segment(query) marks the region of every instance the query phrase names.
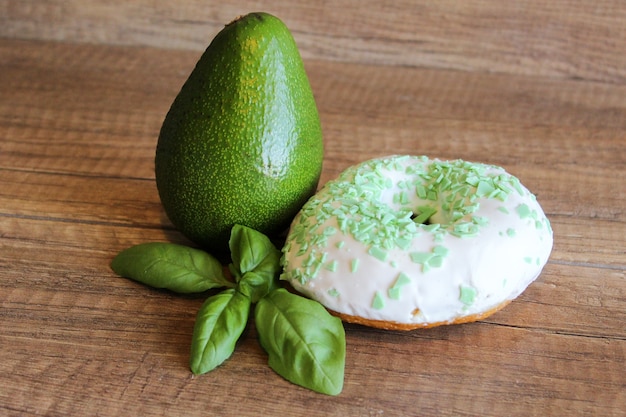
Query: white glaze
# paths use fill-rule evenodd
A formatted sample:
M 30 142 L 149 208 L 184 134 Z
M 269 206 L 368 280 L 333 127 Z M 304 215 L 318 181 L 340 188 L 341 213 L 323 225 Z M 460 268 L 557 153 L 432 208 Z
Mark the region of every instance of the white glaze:
M 456 161 L 441 161 L 413 156 L 393 156 L 364 162 L 347 170 L 337 179 L 326 184 L 303 208 L 293 222 L 283 252 L 284 272 L 282 278 L 288 280 L 296 290 L 318 301 L 332 311 L 368 319 L 415 325 L 454 321 L 466 316 L 486 312 L 519 295 L 540 273 L 550 254 L 553 241 L 550 225 L 535 197 L 512 176 L 499 167 Z M 473 185 L 458 183 L 459 187 L 471 192 L 465 199 L 465 214 L 452 221 L 442 204 L 454 191 L 440 191 L 435 202 L 423 197 L 425 192 L 405 183 L 430 183 L 430 189 L 437 189 L 433 179 L 424 179 L 423 175 L 434 167 L 441 170 L 449 164 L 457 175 L 468 167 L 479 172 L 479 179 L 497 178 L 506 192 L 493 191 L 490 196 L 484 195 L 483 183 L 478 193 L 475 174 L 470 174 Z M 346 226 L 346 221 L 353 222 L 353 227 L 367 225 L 383 234 L 385 213 L 401 213 L 408 208 L 415 212 L 426 204 L 439 210 L 430 219 L 431 224 L 442 224 L 437 231 L 431 231 L 438 226 L 412 225 L 404 221 L 398 234 L 412 238 L 399 245 L 381 240 L 372 245 L 370 238 L 358 238 Z M 411 254 L 437 251 L 444 248 L 439 259 L 431 258 L 431 267 L 416 263 L 420 256 Z M 348 220 L 320 215 L 320 208 L 325 205 L 327 213 L 338 208 L 349 215 Z M 376 181 L 389 178 L 384 185 L 379 182 L 379 192 L 363 191 L 372 185 L 372 181 L 362 179 L 373 173 Z M 475 225 L 469 235 L 454 234 L 455 227 L 464 222 Z M 409 282 L 398 291 L 390 290 L 402 272 Z M 366 207 L 363 215 L 355 198 L 355 177 L 359 177 L 361 185 L 356 196 Z M 371 256 L 372 246 L 382 249 L 381 256 Z M 322 261 L 311 265 L 311 255 Z M 354 262 L 359 263 L 356 272 L 352 271 Z

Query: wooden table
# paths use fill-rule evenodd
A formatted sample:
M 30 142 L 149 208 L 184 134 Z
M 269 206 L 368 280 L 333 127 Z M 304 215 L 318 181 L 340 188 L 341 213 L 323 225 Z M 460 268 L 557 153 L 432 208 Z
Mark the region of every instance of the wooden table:
M 265 9 L 285 18 L 301 46 L 322 119 L 326 148 L 322 184 L 348 166 L 371 157 L 405 153 L 492 163 L 505 167 L 535 193 L 551 221 L 555 236 L 554 252 L 540 277 L 510 306 L 481 322 L 409 332 L 390 332 L 346 324 L 347 352 L 344 390 L 337 398 L 317 394 L 286 382 L 270 369 L 251 325 L 231 359 L 212 373 L 194 377 L 187 366 L 194 317 L 205 296 L 181 296 L 148 288 L 115 275 L 108 264 L 122 248 L 148 241 L 188 242 L 171 226 L 161 207 L 154 182 L 153 157 L 160 124 L 177 91 L 219 25 L 247 8 L 190 5 L 180 10 L 164 4 L 147 13 L 148 2 L 117 2 L 97 8 L 94 0 L 61 8 L 57 2 L 28 3 L 4 0 L 7 12 L 0 34 L 0 416 L 256 416 L 260 415 L 381 416 L 438 415 L 496 416 L 511 415 L 621 416 L 626 412 L 626 216 L 626 65 L 625 6 L 617 0 L 573 4 L 566 14 L 541 2 L 525 2 L 525 12 L 506 2 L 475 1 L 443 6 L 421 1 L 404 5 L 339 2 L 336 10 L 309 10 L 305 3 L 268 5 Z M 52 15 L 56 25 L 39 26 Z

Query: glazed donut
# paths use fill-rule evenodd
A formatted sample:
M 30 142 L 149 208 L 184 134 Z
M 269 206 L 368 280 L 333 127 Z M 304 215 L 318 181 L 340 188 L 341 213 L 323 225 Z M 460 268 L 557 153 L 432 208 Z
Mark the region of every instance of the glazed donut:
M 404 330 L 473 321 L 483 318 L 498 310 L 520 294 L 539 275 L 551 252 L 553 240 L 550 224 L 535 197 L 513 176 L 500 167 L 460 160 L 448 161 L 432 160 L 422 156 L 391 156 L 367 161 L 347 169 L 337 179 L 330 181 L 306 203 L 291 224 L 283 250 L 281 279 L 289 282 L 295 290 L 320 302 L 332 313 L 347 321 L 380 328 Z

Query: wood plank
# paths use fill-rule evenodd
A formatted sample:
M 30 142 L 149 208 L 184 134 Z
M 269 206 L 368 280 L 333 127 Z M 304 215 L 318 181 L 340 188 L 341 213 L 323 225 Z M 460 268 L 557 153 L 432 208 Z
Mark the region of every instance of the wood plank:
M 57 220 L 80 223 L 80 222 L 155 228 L 172 228 L 162 208 L 154 179 L 125 179 L 99 176 L 71 175 L 55 173 L 26 172 L 19 170 L 0 170 L 0 181 L 3 185 L 0 191 L 0 215 L 47 220 Z
M 626 289 L 622 283 L 626 278 L 626 273 L 624 269 L 595 266 L 584 266 L 579 263 L 571 264 L 553 259 L 544 269 L 540 276 L 522 295 L 503 310 L 484 320 L 485 322 L 509 325 L 524 328 L 541 329 L 545 331 L 572 335 L 626 339 L 626 330 L 623 325 L 626 321 L 626 310 L 622 307 L 626 301 Z
M 623 166 L 626 162 L 623 138 L 626 127 L 625 87 L 581 82 L 559 82 L 533 77 L 505 77 L 495 74 L 463 74 L 453 71 L 436 72 L 422 69 L 361 66 L 316 61 L 307 64 L 323 122 L 329 164 L 357 149 L 367 156 L 403 152 L 418 153 L 447 158 L 463 158 L 508 166 L 513 163 L 523 165 L 530 156 L 535 166 L 545 162 L 551 166 L 585 160 L 586 166 Z M 3 140 L 1 144 L 6 168 L 27 169 L 10 161 L 13 154 L 18 159 L 27 154 L 34 169 L 57 171 L 75 165 L 92 174 L 153 178 L 152 159 L 160 124 L 173 98 L 195 60 L 196 54 L 131 48 L 107 48 L 105 53 L 92 46 L 73 46 L 24 43 L 19 53 L 11 52 L 2 70 L 12 82 L 2 85 Z M 31 79 L 37 79 L 41 86 L 24 95 L 24 90 Z M 73 65 L 83 79 L 77 79 L 65 69 Z M 109 59 L 86 59 L 93 55 L 106 55 Z M 47 146 L 49 138 L 61 146 Z M 502 152 L 512 140 L 517 145 Z M 78 156 L 80 164 L 69 160 Z M 185 62 L 177 67 L 170 62 Z M 42 89 L 48 98 L 42 99 Z M 171 59 L 162 59 L 166 53 Z
M 478 71 L 541 75 L 564 78 L 579 78 L 622 83 L 626 78 L 626 13 L 621 0 L 598 0 L 591 2 L 560 0 L 549 2 L 534 0 L 521 3 L 492 0 L 446 1 L 435 2 L 406 0 L 391 2 L 372 0 L 347 0 L 319 3 L 289 1 L 220 3 L 188 2 L 184 4 L 139 0 L 131 2 L 114 0 L 103 3 L 95 0 L 39 1 L 5 0 L 0 18 L 0 37 L 37 39 L 105 44 L 143 45 L 168 48 L 202 50 L 223 26 L 237 16 L 253 11 L 268 11 L 281 17 L 292 30 L 302 52 L 307 59 L 335 60 L 385 65 L 412 66 Z
M 246 415 L 288 407 L 291 412 L 300 414 L 316 410 L 317 415 L 343 415 L 375 410 L 386 415 L 436 414 L 441 415 L 521 415 L 531 409 L 540 409 L 548 414 L 564 412 L 580 415 L 595 412 L 615 416 L 624 400 L 622 365 L 626 347 L 625 340 L 594 338 L 532 331 L 479 323 L 408 333 L 381 332 L 348 325 L 348 351 L 344 395 L 329 399 L 292 386 L 268 370 L 252 327 L 231 359 L 211 374 L 192 378 L 186 366 L 188 340 L 176 328 L 189 329 L 191 320 L 165 314 L 141 324 L 142 314 L 136 322 L 108 313 L 79 314 L 75 309 L 68 314 L 57 313 L 45 320 L 32 321 L 33 331 L 37 337 L 24 346 L 22 338 L 2 333 L 3 346 L 0 379 L 8 389 L 2 395 L 10 395 L 17 411 L 35 413 L 40 409 L 54 415 L 74 413 L 91 414 L 105 406 L 114 407 L 107 412 L 135 410 L 142 415 L 161 415 L 184 412 L 188 415 L 204 415 L 206 408 L 184 408 L 194 403 L 200 406 L 207 394 L 211 399 L 209 410 L 226 414 Z M 264 389 L 281 391 L 281 396 L 261 396 L 249 402 L 250 387 L 256 385 L 262 380 Z M 72 332 L 73 327 L 91 326 L 93 333 Z M 48 328 L 68 330 L 56 338 L 49 335 Z M 21 385 L 7 384 L 15 375 L 20 375 Z M 32 395 L 43 389 L 51 394 L 47 396 Z M 42 379 L 51 382 L 45 388 L 41 383 Z M 111 332 L 113 337 L 99 338 Z
M 330 65 L 324 62 L 312 61 L 310 67 L 312 81 L 320 107 L 332 114 L 343 114 L 347 108 L 353 113 L 365 115 L 374 121 L 389 119 L 389 124 L 414 118 L 434 121 L 451 120 L 521 124 L 531 127 L 565 126 L 573 128 L 581 127 L 609 129 L 625 129 L 626 123 L 622 116 L 625 107 L 622 97 L 626 87 L 622 85 L 568 80 L 555 80 L 549 77 L 531 76 L 514 76 L 502 74 L 436 70 L 425 68 L 389 67 L 336 63 Z
M 306 61 L 307 67 L 320 108 L 331 114 L 343 114 L 347 110 L 374 119 L 404 119 L 409 114 L 412 118 L 434 120 L 443 119 L 522 123 L 536 127 L 543 125 L 611 129 L 625 129 L 623 96 L 626 86 L 576 81 L 556 81 L 549 78 L 430 70 L 422 68 L 387 67 Z M 12 41 L 0 41 L 0 52 L 4 58 L 0 64 L 8 82 L 2 85 L 2 93 L 15 109 L 16 117 L 4 119 L 12 125 L 32 124 L 34 119 L 40 120 L 41 127 L 64 128 L 73 126 L 57 126 L 42 110 L 84 113 L 81 119 L 68 118 L 75 128 L 81 121 L 106 133 L 119 135 L 126 134 L 140 135 L 154 132 L 151 117 L 162 119 L 176 93 L 193 67 L 199 54 L 195 52 L 138 48 L 120 48 L 22 42 L 20 49 L 8 48 Z M 68 71 L 68 64 L 79 73 L 79 77 Z M 126 111 L 113 115 L 108 112 L 122 108 Z M 33 100 L 33 93 L 37 93 L 37 101 Z
M 17 353 L 9 363 L 4 362 L 2 367 L 20 376 L 26 389 L 18 390 L 15 385 L 5 385 L 22 415 L 35 415 L 38 410 L 45 410 L 51 415 L 66 415 L 76 412 L 92 415 L 106 407 L 112 416 L 122 411 L 149 416 L 180 414 L 205 415 L 207 410 L 218 415 L 249 415 L 270 414 L 280 408 L 298 415 L 316 410 L 315 415 L 341 416 L 350 413 L 359 415 L 373 413 L 395 416 L 414 415 L 523 415 L 526 410 L 539 409 L 549 414 L 583 415 L 598 412 L 608 416 L 618 416 L 619 406 L 624 400 L 619 371 L 624 352 L 623 341 L 603 341 L 559 335 L 547 339 L 520 329 L 511 337 L 496 326 L 469 325 L 450 332 L 423 338 L 386 334 L 375 342 L 383 344 L 388 353 L 382 356 L 374 354 L 365 343 L 373 337 L 366 333 L 360 345 L 353 344 L 348 357 L 348 370 L 344 396 L 336 398 L 317 396 L 290 385 L 268 370 L 254 340 L 247 340 L 229 361 L 212 375 L 192 378 L 181 361 L 151 348 L 142 355 L 124 349 L 125 345 L 115 350 L 72 345 L 59 341 L 33 343 Z M 263 379 L 265 389 L 280 392 L 280 396 L 260 396 L 250 401 L 249 385 Z M 573 359 L 562 349 L 570 346 L 579 356 Z M 35 394 L 43 389 L 56 395 L 43 397 Z M 50 373 L 49 384 L 44 387 L 40 380 Z M 492 346 L 483 346 L 486 339 L 499 341 Z M 444 353 L 447 367 L 437 366 Z M 115 379 L 105 377 L 110 368 L 114 370 Z M 68 352 L 63 357 L 49 355 L 53 352 Z M 516 352 L 517 361 L 513 362 L 508 352 Z M 419 356 L 413 353 L 416 343 L 420 348 Z M 6 382 L 7 373 L 3 372 L 0 380 Z M 411 397 L 410 403 L 397 400 Z M 166 344 L 178 343 L 169 338 Z M 589 375 L 583 381 L 578 375 Z
M 8 81 L 0 86 L 0 93 L 3 98 L 0 108 L 2 166 L 20 169 L 62 172 L 88 173 L 92 175 L 121 175 L 138 178 L 153 178 L 154 150 L 161 122 L 180 85 L 163 82 L 163 78 L 184 81 L 166 62 L 150 78 L 131 76 L 144 55 L 141 49 L 132 48 L 120 54 L 113 49 L 101 50 L 92 46 L 75 48 L 53 45 L 24 43 L 21 48 L 7 48 L 8 43 L 0 43 L 0 55 L 7 58 L 0 60 L 0 70 Z M 154 99 L 165 95 L 165 100 Z M 176 62 L 176 53 L 170 57 Z M 147 55 L 155 58 L 154 51 Z

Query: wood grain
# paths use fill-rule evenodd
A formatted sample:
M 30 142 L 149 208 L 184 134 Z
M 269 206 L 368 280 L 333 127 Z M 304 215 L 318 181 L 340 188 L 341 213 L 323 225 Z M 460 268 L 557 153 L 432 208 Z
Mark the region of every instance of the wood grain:
M 536 193 L 553 225 L 556 245 L 541 277 L 503 311 L 477 323 L 410 332 L 389 332 L 346 324 L 347 352 L 345 388 L 339 397 L 322 396 L 288 383 L 270 370 L 252 323 L 229 361 L 208 375 L 193 377 L 187 363 L 195 314 L 207 295 L 181 296 L 149 288 L 114 275 L 108 264 L 119 250 L 144 241 L 189 242 L 174 229 L 161 208 L 153 174 L 154 145 L 164 114 L 195 62 L 208 33 L 239 12 L 236 6 L 186 2 L 179 7 L 153 2 L 0 1 L 0 416 L 167 415 L 471 416 L 586 415 L 621 416 L 626 408 L 626 251 L 626 88 L 623 57 L 625 12 L 616 1 L 582 2 L 376 2 L 296 3 L 277 1 L 270 5 L 294 25 L 322 117 L 326 153 L 320 186 L 353 163 L 384 154 L 406 153 L 480 161 L 503 166 Z
M 237 1 L 203 2 L 199 1 L 169 2 L 111 0 L 106 2 L 94 0 L 3 0 L 0 4 L 0 37 L 56 40 L 60 41 L 150 46 L 162 48 L 203 50 L 214 35 L 228 22 L 240 15 L 255 11 L 267 11 L 282 18 L 291 28 L 305 58 L 379 64 L 538 75 L 622 83 L 626 78 L 626 8 L 621 0 L 573 1 L 569 0 L 506 2 L 496 0 L 440 1 L 391 0 L 295 1 L 288 0 L 243 2 Z

